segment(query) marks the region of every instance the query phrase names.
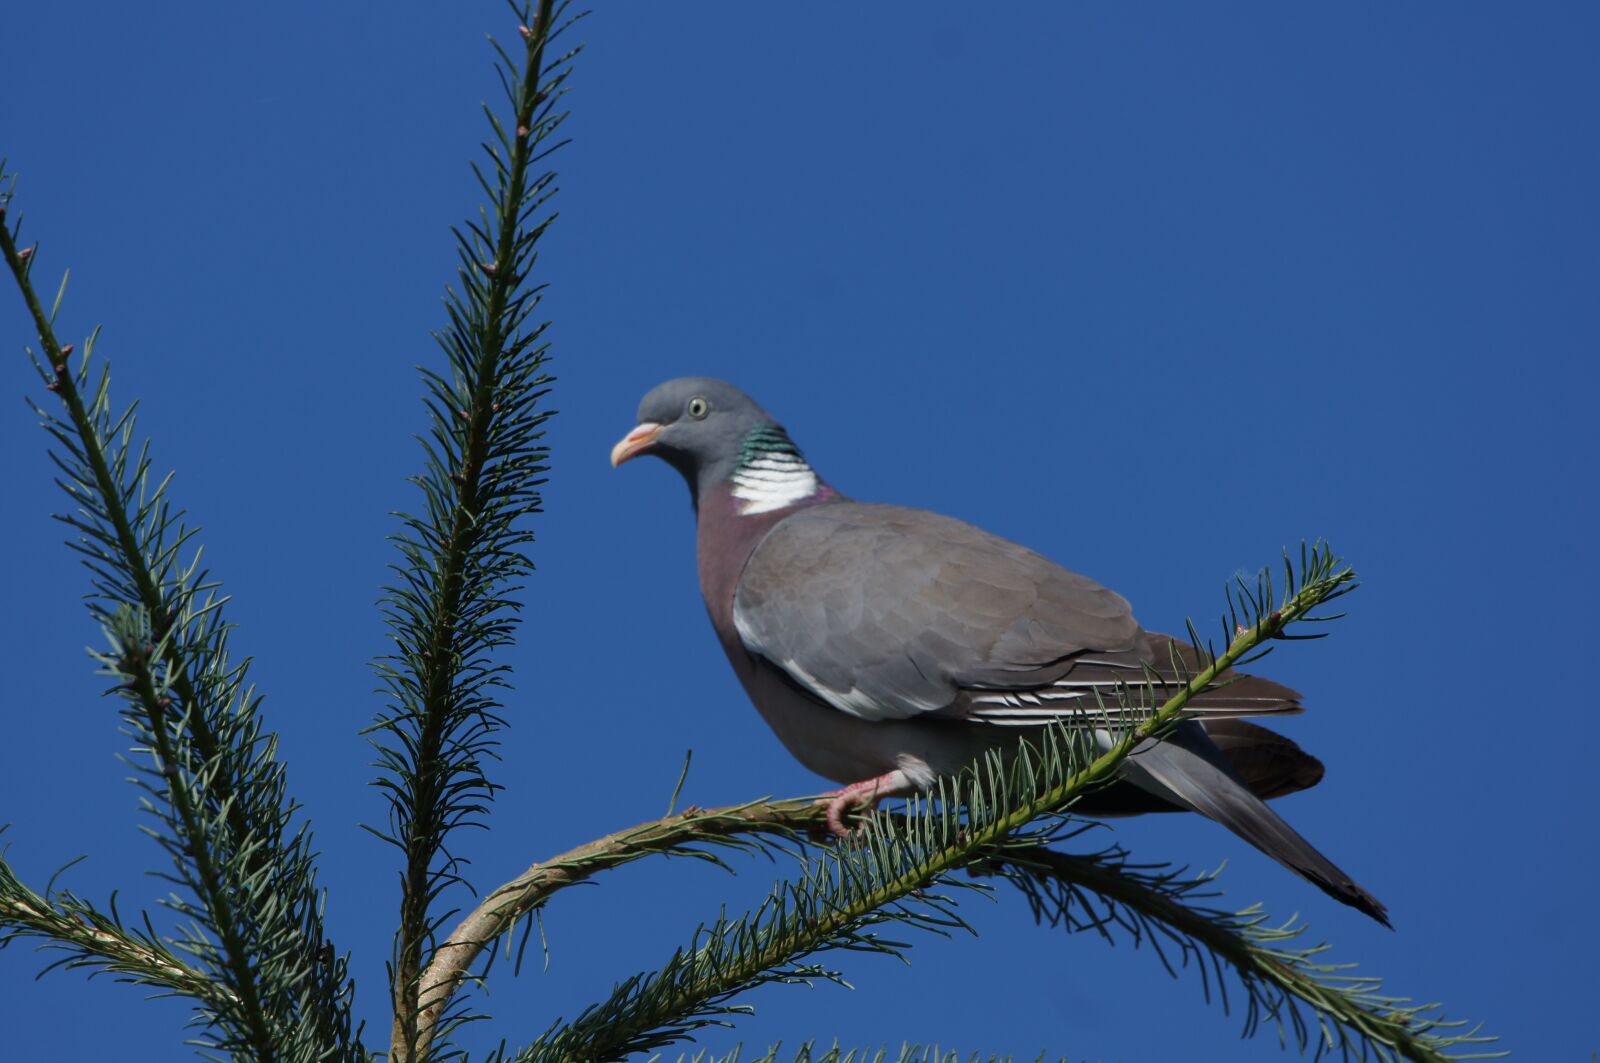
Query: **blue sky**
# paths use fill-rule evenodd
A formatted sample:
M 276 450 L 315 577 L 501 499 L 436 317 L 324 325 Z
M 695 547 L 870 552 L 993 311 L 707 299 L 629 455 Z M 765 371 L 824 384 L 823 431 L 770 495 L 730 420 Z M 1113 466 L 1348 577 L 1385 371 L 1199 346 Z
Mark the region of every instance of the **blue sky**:
M 1121 822 L 1113 835 L 1143 859 L 1224 868 L 1226 901 L 1303 915 L 1347 959 L 1500 1034 L 1521 1059 L 1582 1059 L 1600 1047 L 1592 1012 L 1597 855 L 1588 720 L 1600 237 L 1595 8 L 1585 5 L 1004 5 L 604 5 L 583 25 L 554 227 L 541 260 L 556 359 L 554 466 L 537 545 L 492 829 L 464 840 L 473 880 L 488 889 L 536 860 L 664 809 L 686 748 L 696 752 L 684 799 L 705 805 L 818 790 L 745 703 L 702 618 L 685 490 L 665 466 L 605 462 L 648 386 L 690 372 L 734 379 L 785 421 L 819 470 L 851 496 L 928 507 L 980 523 L 1119 589 L 1152 629 L 1216 615 L 1224 581 L 1307 537 L 1328 537 L 1365 580 L 1330 640 L 1281 648 L 1262 669 L 1305 692 L 1309 712 L 1283 729 L 1327 762 L 1326 782 L 1279 810 L 1391 907 L 1393 934 L 1328 900 L 1212 824 L 1187 816 Z M 467 160 L 484 131 L 476 105 L 494 90 L 483 32 L 512 33 L 499 4 L 275 5 L 241 19 L 190 3 L 26 5 L 8 13 L 0 133 L 48 279 L 74 269 L 62 325 L 71 339 L 104 322 L 103 351 L 204 535 L 300 798 L 315 823 L 334 939 L 354 954 L 363 1014 L 378 1042 L 398 873 L 393 855 L 357 826 L 383 817 L 362 729 L 380 706 L 366 661 L 385 649 L 375 601 L 422 422 L 416 364 L 439 362 L 430 338 L 452 262 L 448 227 L 476 208 Z M 910 968 L 869 956 L 845 965 L 858 990 L 770 988 L 752 997 L 758 1014 L 707 1046 L 823 1038 L 1116 1060 L 1279 1058 L 1144 953 L 1033 928 L 1015 897 L 968 905 L 978 940 L 917 940 Z M 63 505 L 24 395 L 42 398 L 20 349 L 32 333 L 12 292 L 0 294 L 12 414 L 0 420 L 7 497 L 0 541 L 12 561 L 0 645 L 9 684 L 0 807 L 13 864 L 34 882 L 83 853 L 66 882 L 129 913 L 159 896 L 111 706 L 82 648 L 98 639 L 77 599 L 88 583 L 48 515 Z M 549 970 L 493 978 L 488 1035 L 520 1042 L 604 995 L 614 978 L 657 965 L 697 922 L 760 894 L 779 869 L 755 862 L 736 880 L 686 865 L 636 865 L 551 906 Z M 44 959 L 16 947 L 0 955 L 0 1056 L 170 1060 L 180 1051 L 185 1008 L 68 971 L 33 980 Z

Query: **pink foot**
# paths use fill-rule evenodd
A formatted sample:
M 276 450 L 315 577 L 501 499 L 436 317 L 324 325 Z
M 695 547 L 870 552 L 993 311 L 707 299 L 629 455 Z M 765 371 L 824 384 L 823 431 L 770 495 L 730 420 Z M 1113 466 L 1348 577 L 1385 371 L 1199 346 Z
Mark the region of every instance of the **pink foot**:
M 833 836 L 841 838 L 849 836 L 851 832 L 844 824 L 844 817 L 850 810 L 873 810 L 883 798 L 900 795 L 911 791 L 909 780 L 903 772 L 897 769 L 878 777 L 854 783 L 835 791 L 816 803 L 827 805 L 826 820 L 830 832 Z

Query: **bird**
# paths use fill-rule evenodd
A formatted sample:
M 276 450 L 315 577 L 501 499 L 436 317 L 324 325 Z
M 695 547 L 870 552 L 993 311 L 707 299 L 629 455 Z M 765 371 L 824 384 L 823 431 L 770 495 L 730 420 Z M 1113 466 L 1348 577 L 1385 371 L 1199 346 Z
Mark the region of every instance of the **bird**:
M 806 768 L 843 786 L 826 797 L 828 828 L 843 837 L 848 812 L 923 791 L 995 749 L 1015 748 L 1021 736 L 1101 710 L 1118 684 L 1192 673 L 1200 652 L 1187 642 L 1142 629 L 1123 596 L 1026 548 L 959 520 L 924 510 L 850 499 L 820 477 L 783 425 L 735 385 L 708 377 L 680 377 L 653 387 L 638 404 L 637 423 L 610 451 L 613 468 L 645 454 L 661 458 L 685 478 L 695 514 L 699 582 L 713 630 L 751 702 L 787 750 Z M 1247 719 L 1303 712 L 1298 693 L 1264 678 L 1230 673 L 1229 681 L 1191 699 L 1183 721 L 1161 741 L 1145 740 L 1122 765 L 1117 783 L 1086 796 L 1074 810 L 1093 817 L 1190 810 L 1212 819 L 1331 896 L 1390 927 L 1385 906 L 1301 836 L 1264 802 L 1318 784 L 1324 766 L 1291 740 Z

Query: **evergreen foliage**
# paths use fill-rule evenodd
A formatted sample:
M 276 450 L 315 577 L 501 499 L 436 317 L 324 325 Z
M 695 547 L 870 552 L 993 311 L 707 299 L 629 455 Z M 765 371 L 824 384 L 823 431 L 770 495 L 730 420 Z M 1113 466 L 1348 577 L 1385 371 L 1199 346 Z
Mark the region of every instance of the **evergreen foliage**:
M 489 167 L 473 169 L 491 204 L 457 233 L 459 287 L 446 294 L 449 328 L 436 336 L 448 360 L 446 373 L 423 369 L 429 425 L 422 439 L 425 470 L 413 480 L 422 492 L 421 509 L 402 518 L 396 576 L 382 601 L 396 651 L 376 665 L 393 707 L 377 723 L 380 783 L 389 793 L 389 826 L 378 833 L 404 853 L 401 906 L 392 973 L 395 1019 L 392 1049 L 397 1059 L 413 1059 L 433 1038 L 418 1028 L 417 985 L 427 954 L 436 947 L 441 892 L 462 881 L 447 844 L 452 831 L 477 822 L 496 789 L 484 770 L 493 750 L 508 669 L 494 654 L 511 642 L 520 603 L 513 597 L 533 565 L 523 550 L 534 538 L 525 517 L 539 511 L 547 451 L 541 444 L 549 384 L 543 323 L 532 320 L 543 288 L 526 282 L 536 262 L 538 240 L 553 219 L 538 217 L 554 190 L 554 172 L 532 175 L 530 169 L 561 144 L 551 142 L 565 115 L 554 109 L 563 95 L 570 54 L 545 63 L 545 47 L 560 34 L 563 4 L 541 3 L 535 13 L 520 11 L 526 53 L 518 60 L 496 45 L 510 128 L 486 107 L 494 139 L 485 146 Z
M 61 515 L 90 574 L 89 611 L 108 643 L 96 656 L 134 742 L 131 758 L 152 822 L 144 828 L 171 859 L 165 877 L 176 889 L 163 903 L 177 918 L 174 943 L 214 985 L 196 1000 L 209 1031 L 208 1047 L 236 1058 L 301 1061 L 362 1057 L 351 1025 L 348 966 L 324 935 L 310 833 L 289 793 L 274 737 L 262 731 L 259 697 L 247 679 L 247 665 L 230 659 L 224 599 L 192 543 L 197 533 L 168 497 L 168 478 L 153 479 L 148 444 L 139 440 L 133 406 L 118 412 L 111 399 L 109 367 L 93 368 L 93 335 L 73 367 L 74 345 L 60 345 L 52 325 L 66 288 L 65 278 L 48 314 L 31 285 L 33 250 L 16 245 L 16 221 L 0 223 L 0 244 L 38 331 L 42 351 L 29 353 L 45 388 L 61 399 L 62 415 L 33 406 L 55 444 L 50 454 L 74 509 Z M 23 891 L 7 897 L 43 914 L 81 918 L 100 935 L 114 935 L 121 925 L 114 913 L 99 913 L 69 894 L 41 900 Z M 119 955 L 104 957 L 109 967 L 160 983 L 173 980 L 169 956 L 142 970 L 132 959 L 155 935 Z M 23 929 L 55 938 L 42 921 L 18 920 Z M 13 189 L 0 169 L 1 206 L 9 206 Z M 70 939 L 85 954 L 97 953 L 84 941 Z M 0 889 L 16 882 L 7 871 Z
M 506 117 L 491 108 L 487 164 L 473 167 L 488 205 L 458 232 L 459 278 L 445 298 L 444 367 L 424 372 L 427 420 L 416 510 L 401 516 L 394 581 L 380 601 L 395 647 L 376 667 L 388 703 L 373 729 L 390 818 L 377 832 L 400 851 L 401 898 L 390 976 L 394 1017 L 386 1054 L 405 1063 L 465 1056 L 451 1035 L 477 1013 L 464 989 L 566 887 L 645 856 L 693 857 L 731 868 L 727 855 L 759 851 L 794 863 L 756 910 L 704 924 L 657 969 L 622 979 L 608 998 L 493 1061 L 600 1060 L 654 1052 L 738 1020 L 742 993 L 768 983 L 843 982 L 840 953 L 906 954 L 918 932 L 969 932 L 958 905 L 965 892 L 1014 888 L 1042 925 L 1148 946 L 1173 976 L 1192 968 L 1210 1000 L 1241 1011 L 1247 1036 L 1268 1028 L 1301 1053 L 1384 1060 L 1458 1060 L 1490 1039 L 1382 989 L 1378 981 L 1323 962 L 1324 946 L 1302 947 L 1303 928 L 1210 905 L 1212 878 L 1132 861 L 1121 848 L 1067 851 L 1088 827 L 1072 810 L 1081 796 L 1115 779 L 1120 764 L 1141 742 L 1158 741 L 1220 674 L 1323 618 L 1316 611 L 1355 588 L 1354 574 L 1321 544 L 1285 558 L 1281 589 L 1269 575 L 1230 587 L 1223 639 L 1176 693 L 1151 676 L 1111 693 L 1096 724 L 1113 732 L 1108 751 L 1086 730 L 1058 726 L 1011 758 L 993 756 L 900 811 L 856 816 L 857 833 L 840 845 L 817 842 L 824 811 L 808 801 L 766 801 L 665 815 L 542 862 L 490 893 L 447 934 L 454 887 L 469 886 L 449 843 L 455 830 L 484 822 L 497 788 L 489 774 L 509 676 L 502 654 L 513 638 L 548 454 L 541 443 L 551 386 L 534 270 L 556 176 L 541 165 L 556 147 L 571 52 L 551 47 L 572 23 L 557 0 L 513 4 L 523 47 L 498 51 Z M 66 282 L 47 312 L 33 284 L 34 248 L 19 245 L 20 218 L 0 216 L 0 246 L 39 335 L 33 364 L 60 407 L 37 407 L 70 508 L 62 517 L 90 574 L 89 609 L 105 640 L 95 659 L 118 701 L 152 837 L 163 852 L 171 895 L 130 922 L 61 888 L 31 889 L 0 859 L 0 945 L 31 938 L 62 954 L 52 965 L 99 971 L 193 1001 L 208 1055 L 255 1061 L 367 1060 L 377 1055 L 352 1021 L 350 965 L 326 934 L 309 827 L 293 798 L 245 664 L 231 654 L 221 586 L 202 566 L 194 528 L 157 478 L 131 408 L 111 403 L 109 369 L 57 340 L 54 323 Z M 775 1045 L 755 1063 L 956 1063 L 967 1056 L 906 1044 L 897 1052 L 806 1045 L 787 1056 Z M 13 188 L 0 165 L 0 210 L 12 207 Z M 737 1063 L 739 1052 L 682 1058 Z

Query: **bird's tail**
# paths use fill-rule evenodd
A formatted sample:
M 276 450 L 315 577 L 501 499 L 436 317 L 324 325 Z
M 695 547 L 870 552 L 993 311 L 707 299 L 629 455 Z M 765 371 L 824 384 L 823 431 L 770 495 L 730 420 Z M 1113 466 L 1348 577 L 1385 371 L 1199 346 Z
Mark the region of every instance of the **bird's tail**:
M 1335 865 L 1243 785 L 1198 724 L 1182 724 L 1173 735 L 1160 743 L 1149 743 L 1137 750 L 1124 765 L 1123 775 L 1129 781 L 1218 822 L 1334 898 L 1361 911 L 1386 926 L 1391 926 L 1384 905 Z

